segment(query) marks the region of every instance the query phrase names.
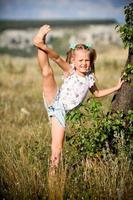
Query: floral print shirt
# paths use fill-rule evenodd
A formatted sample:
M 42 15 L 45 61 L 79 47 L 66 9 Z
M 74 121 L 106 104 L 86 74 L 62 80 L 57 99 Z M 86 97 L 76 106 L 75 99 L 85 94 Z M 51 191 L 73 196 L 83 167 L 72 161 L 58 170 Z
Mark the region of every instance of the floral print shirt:
M 64 83 L 62 85 L 60 89 L 59 95 L 63 104 L 64 104 L 65 110 L 68 111 L 74 108 L 80 104 L 84 99 L 86 96 L 89 89 L 90 88 L 94 85 L 95 81 L 94 75 L 89 73 L 84 76 L 84 77 L 77 74 L 75 70 L 73 70 L 72 74 L 68 76 L 68 77 L 64 79 Z

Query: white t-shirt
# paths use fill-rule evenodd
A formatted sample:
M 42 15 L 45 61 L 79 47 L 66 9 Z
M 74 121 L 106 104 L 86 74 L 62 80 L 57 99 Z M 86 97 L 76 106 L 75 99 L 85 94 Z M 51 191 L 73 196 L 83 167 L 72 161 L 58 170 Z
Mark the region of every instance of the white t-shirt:
M 64 79 L 64 83 L 62 85 L 60 89 L 59 95 L 63 104 L 64 104 L 65 110 L 68 111 L 74 108 L 80 104 L 84 99 L 86 96 L 89 89 L 90 88 L 94 85 L 95 81 L 94 75 L 89 73 L 84 76 L 84 77 L 77 74 L 75 70 L 73 70 L 72 74 L 68 76 L 68 77 Z

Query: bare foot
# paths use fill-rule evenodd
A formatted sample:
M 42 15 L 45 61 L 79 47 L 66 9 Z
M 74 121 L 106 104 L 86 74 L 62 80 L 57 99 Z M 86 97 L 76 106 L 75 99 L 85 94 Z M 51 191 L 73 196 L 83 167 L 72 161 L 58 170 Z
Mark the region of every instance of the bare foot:
M 51 29 L 49 25 L 43 25 L 39 30 L 35 37 L 33 39 L 33 44 L 38 47 L 40 45 L 45 43 L 45 38 L 49 31 L 50 33 Z

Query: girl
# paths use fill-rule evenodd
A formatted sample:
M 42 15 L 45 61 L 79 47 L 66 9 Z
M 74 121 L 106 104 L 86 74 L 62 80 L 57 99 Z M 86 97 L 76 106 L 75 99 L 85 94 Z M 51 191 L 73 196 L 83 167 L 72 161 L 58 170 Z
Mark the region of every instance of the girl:
M 121 85 L 122 85 L 123 81 L 119 80 L 118 84 L 116 86 L 109 89 L 100 90 L 96 87 L 94 75 L 91 71 L 92 68 L 94 68 L 94 62 L 96 58 L 96 54 L 95 50 L 83 44 L 78 44 L 71 47 L 67 55 L 66 62 L 53 50 L 47 46 L 45 40 L 46 36 L 51 30 L 50 25 L 43 25 L 39 30 L 37 34 L 33 40 L 34 45 L 38 48 L 38 59 L 42 74 L 43 84 L 43 95 L 45 103 L 51 122 L 51 133 L 52 137 L 51 152 L 51 167 L 57 167 L 60 159 L 60 155 L 62 151 L 64 139 L 65 125 L 65 116 L 67 112 L 71 110 L 77 106 L 83 101 L 86 96 L 89 89 L 95 97 L 101 97 L 112 93 L 120 89 Z M 66 77 L 60 89 L 57 86 L 54 76 L 53 71 L 50 65 L 48 57 L 50 58 L 59 65 L 64 72 Z

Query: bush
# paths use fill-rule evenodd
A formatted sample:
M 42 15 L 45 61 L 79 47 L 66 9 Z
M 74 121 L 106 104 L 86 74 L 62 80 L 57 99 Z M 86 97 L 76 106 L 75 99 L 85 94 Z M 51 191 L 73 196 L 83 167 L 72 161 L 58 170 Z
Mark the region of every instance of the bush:
M 130 109 L 127 115 L 122 112 L 111 113 L 103 114 L 101 110 L 101 104 L 95 100 L 93 98 L 87 102 L 83 104 L 67 115 L 67 120 L 69 125 L 67 137 L 66 136 L 67 143 L 71 148 L 70 152 L 74 155 L 78 155 L 79 161 L 82 158 L 98 156 L 103 157 L 106 151 L 106 155 L 110 150 L 112 154 L 113 153 L 118 154 L 121 150 L 128 154 L 132 157 L 133 149 L 133 111 Z M 77 157 L 76 159 L 75 161 L 77 161 Z

